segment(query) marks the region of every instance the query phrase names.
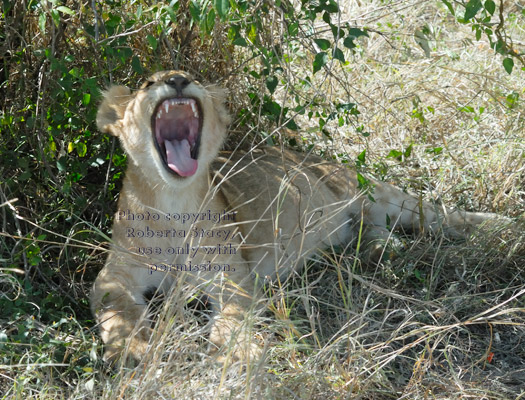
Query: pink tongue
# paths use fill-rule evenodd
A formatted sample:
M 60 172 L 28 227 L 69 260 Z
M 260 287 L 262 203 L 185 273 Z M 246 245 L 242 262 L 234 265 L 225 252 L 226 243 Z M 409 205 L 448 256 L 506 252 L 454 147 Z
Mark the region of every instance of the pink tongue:
M 179 175 L 185 177 L 193 175 L 196 171 L 198 167 L 198 161 L 191 158 L 190 149 L 190 145 L 187 139 L 181 141 L 175 140 L 170 141 L 166 140 L 165 142 L 168 166 Z

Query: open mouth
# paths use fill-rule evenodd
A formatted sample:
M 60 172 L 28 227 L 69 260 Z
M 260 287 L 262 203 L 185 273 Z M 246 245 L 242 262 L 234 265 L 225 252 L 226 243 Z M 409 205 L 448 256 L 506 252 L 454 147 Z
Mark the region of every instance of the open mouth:
M 154 136 L 156 147 L 168 171 L 182 177 L 188 177 L 194 175 L 198 167 L 198 155 L 200 144 L 202 121 L 200 106 L 196 99 L 190 98 L 175 97 L 163 100 L 158 104 L 152 117 L 152 129 Z

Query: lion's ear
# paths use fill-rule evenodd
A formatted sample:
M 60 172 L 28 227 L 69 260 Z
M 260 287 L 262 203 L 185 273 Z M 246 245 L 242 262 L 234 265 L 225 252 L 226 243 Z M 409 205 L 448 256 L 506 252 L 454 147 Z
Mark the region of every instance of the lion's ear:
M 123 117 L 127 106 L 132 97 L 130 89 L 124 86 L 114 86 L 103 93 L 103 100 L 97 112 L 96 122 L 99 130 L 104 133 L 108 133 L 117 136 L 119 132 L 117 124 Z

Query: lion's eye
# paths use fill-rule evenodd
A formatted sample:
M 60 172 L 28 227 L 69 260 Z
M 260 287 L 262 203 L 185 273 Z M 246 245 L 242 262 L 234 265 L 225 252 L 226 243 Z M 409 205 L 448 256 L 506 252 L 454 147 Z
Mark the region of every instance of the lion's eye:
M 149 87 L 155 83 L 155 82 L 149 80 L 145 82 L 144 82 L 141 87 L 141 89 L 145 89 Z

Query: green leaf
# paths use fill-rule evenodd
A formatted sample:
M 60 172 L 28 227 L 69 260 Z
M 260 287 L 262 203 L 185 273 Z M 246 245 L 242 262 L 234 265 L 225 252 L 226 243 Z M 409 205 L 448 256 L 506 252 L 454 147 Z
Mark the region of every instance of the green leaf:
M 299 129 L 299 128 L 293 119 L 291 119 L 286 123 L 285 127 L 293 131 L 298 131 Z
M 442 0 L 442 1 L 446 6 L 451 14 L 454 16 L 455 16 L 455 11 L 452 5 L 449 1 L 445 0 Z
M 173 4 L 173 2 L 172 1 L 171 5 L 167 5 L 161 8 L 164 10 L 168 13 L 169 17 L 169 19 L 171 22 L 175 22 L 177 21 L 176 10 L 177 12 L 179 8 L 179 4 L 177 3 Z
M 494 15 L 495 10 L 496 6 L 495 2 L 491 0 L 486 0 L 484 6 L 485 10 L 491 15 Z
M 356 107 L 356 104 L 354 103 L 341 103 L 336 106 L 338 110 L 350 111 Z
M 480 28 L 476 28 L 476 35 L 475 33 L 476 40 L 480 41 L 479 40 L 481 39 L 482 31 Z
M 216 14 L 214 9 L 210 9 L 206 19 L 206 31 L 208 34 L 211 33 L 214 27 L 216 18 Z
M 367 187 L 369 182 L 362 174 L 358 173 L 357 172 L 358 187 L 360 189 L 366 188 Z
M 416 269 L 414 269 L 414 275 L 419 281 L 423 282 L 424 280 L 424 278 L 423 278 L 420 270 Z
M 89 104 L 91 99 L 91 95 L 88 93 L 84 93 L 83 97 L 82 102 L 84 105 L 88 105 Z
M 248 37 L 251 42 L 252 43 L 256 43 L 257 35 L 257 29 L 256 24 L 251 24 L 248 31 L 247 32 Z
M 273 94 L 277 86 L 278 82 L 278 81 L 277 77 L 273 76 L 270 76 L 266 78 L 266 85 L 271 94 Z
M 506 104 L 509 109 L 511 109 L 515 108 L 518 103 L 519 98 L 519 94 L 518 93 L 513 91 L 513 92 L 506 96 Z
M 338 60 L 343 63 L 345 62 L 345 58 L 343 53 L 340 48 L 335 48 L 333 54 L 333 58 Z
M 237 46 L 246 47 L 248 46 L 248 44 L 244 38 L 240 37 L 239 37 L 232 42 L 232 43 Z
M 87 147 L 84 142 L 80 142 L 76 144 L 76 148 L 77 152 L 80 157 L 84 157 L 86 155 L 87 151 Z
M 42 261 L 41 257 L 37 256 L 34 256 L 29 259 L 31 267 L 32 266 L 36 266 Z
M 387 158 L 395 158 L 401 161 L 403 154 L 401 151 L 393 149 L 388 153 Z
M 41 13 L 39 16 L 38 24 L 40 32 L 44 35 L 45 35 L 46 31 L 46 17 L 45 13 Z
M 467 21 L 475 16 L 482 7 L 482 5 L 481 0 L 469 0 L 465 7 L 465 13 L 464 17 L 465 21 Z
M 201 18 L 201 10 L 198 2 L 194 1 L 191 1 L 189 5 L 189 10 L 191 15 L 194 22 L 200 22 Z
M 353 36 L 347 36 L 343 41 L 343 45 L 349 49 L 352 49 L 356 47 L 356 44 L 354 43 L 355 37 Z
M 406 158 L 410 157 L 410 156 L 412 152 L 413 144 L 411 143 L 407 148 L 404 153 L 404 157 Z
M 232 41 L 239 37 L 240 37 L 240 31 L 241 27 L 239 25 L 235 24 L 231 24 L 228 30 L 228 32 L 227 36 L 230 41 Z
M 313 64 L 313 72 L 314 74 L 318 72 L 323 66 L 327 64 L 328 60 L 328 56 L 326 52 L 321 52 L 316 54 Z
M 288 32 L 291 37 L 293 37 L 297 36 L 298 32 L 299 24 L 296 22 L 289 24 L 288 28 Z
M 229 0 L 215 0 L 215 7 L 217 14 L 222 22 L 223 22 L 228 14 L 230 8 L 230 4 Z
M 158 45 L 157 39 L 153 36 L 151 35 L 147 35 L 147 40 L 150 46 L 153 50 L 156 50 Z
M 140 59 L 136 56 L 133 56 L 131 63 L 132 69 L 138 74 L 142 74 L 143 72 L 143 70 Z
M 475 111 L 475 109 L 471 106 L 464 106 L 457 109 L 459 110 L 457 111 L 469 113 L 474 113 Z
M 18 180 L 22 181 L 26 181 L 30 179 L 31 177 L 31 171 L 27 170 L 23 172 L 23 173 L 18 176 Z
M 314 41 L 320 49 L 324 51 L 325 50 L 329 49 L 331 45 L 330 41 L 325 39 L 314 39 Z
M 129 47 L 123 47 L 118 50 L 118 54 L 123 63 L 124 62 L 125 62 L 133 56 L 133 52 L 131 48 Z
M 336 2 L 332 0 L 330 0 L 326 2 L 322 1 L 320 6 L 319 8 L 324 10 L 328 13 L 332 13 L 331 14 L 339 12 L 339 8 Z M 326 4 L 321 4 L 323 3 L 325 3 Z
M 442 153 L 443 149 L 442 147 L 433 147 L 435 148 L 431 148 L 425 149 L 425 152 L 429 154 L 433 154 L 438 155 Z
M 75 15 L 75 12 L 74 12 L 69 8 L 65 6 L 60 6 L 56 8 L 57 10 L 57 11 L 73 16 Z
M 365 164 L 366 156 L 366 149 L 362 151 L 357 157 L 358 161 L 362 164 L 364 165 Z
M 281 114 L 282 109 L 280 105 L 274 101 L 273 101 L 268 98 L 263 105 L 263 110 L 265 115 L 269 116 L 272 120 L 277 121 Z
M 27 158 L 19 158 L 17 162 L 19 167 L 24 168 L 22 169 L 27 169 L 29 165 L 29 162 Z
M 352 37 L 357 38 L 362 36 L 369 37 L 368 32 L 367 34 L 366 30 L 362 30 L 358 28 L 350 28 L 349 30 L 348 37 Z
M 65 156 L 63 156 L 57 160 L 57 167 L 60 172 L 63 172 L 67 170 L 67 160 Z
M 506 44 L 503 40 L 499 39 L 498 39 L 496 43 L 494 44 L 493 45 L 494 50 L 499 54 L 505 55 L 506 53 Z
M 53 21 L 54 22 L 56 27 L 58 27 L 60 23 L 60 16 L 59 12 L 55 9 L 53 9 L 52 11 L 51 9 L 51 14 Z
M 505 69 L 508 74 L 511 74 L 514 66 L 514 63 L 512 59 L 510 58 L 505 58 L 503 61 L 503 65 Z

